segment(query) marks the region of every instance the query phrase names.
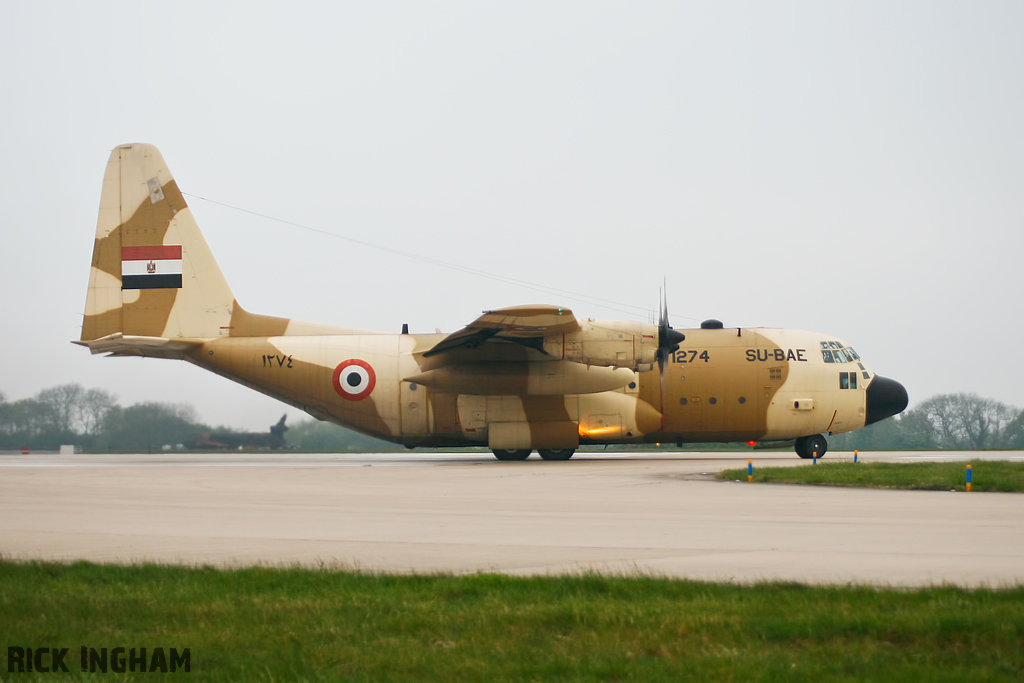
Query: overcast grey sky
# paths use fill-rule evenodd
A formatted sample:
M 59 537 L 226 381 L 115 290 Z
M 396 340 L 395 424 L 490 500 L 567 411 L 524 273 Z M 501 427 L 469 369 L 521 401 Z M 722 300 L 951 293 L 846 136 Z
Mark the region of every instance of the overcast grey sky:
M 112 147 L 135 141 L 157 144 L 184 192 L 288 221 L 539 285 L 537 291 L 321 235 L 189 197 L 198 221 L 240 303 L 251 311 L 384 331 L 455 330 L 488 308 L 524 303 L 566 304 L 582 317 L 631 317 L 556 289 L 653 309 L 664 276 L 677 328 L 714 316 L 730 326 L 789 327 L 831 333 L 853 344 L 871 369 L 905 383 L 913 404 L 938 392 L 971 391 L 1024 407 L 1024 375 L 1019 364 L 1024 201 L 1024 2 L 659 2 L 97 3 L 8 1 L 0 5 L 0 200 L 4 204 L 0 390 L 12 401 L 65 381 L 110 389 L 126 404 L 145 400 L 190 401 L 208 422 L 258 429 L 298 411 L 182 362 L 94 357 L 68 341 L 79 337 L 104 164 Z

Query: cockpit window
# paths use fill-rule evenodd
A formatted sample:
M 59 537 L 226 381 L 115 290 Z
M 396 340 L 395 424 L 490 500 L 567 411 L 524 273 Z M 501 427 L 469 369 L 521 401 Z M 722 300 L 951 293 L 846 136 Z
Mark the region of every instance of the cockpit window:
M 842 343 L 835 341 L 820 341 L 823 359 L 827 363 L 845 363 L 856 362 L 860 360 L 860 356 L 856 353 L 852 347 L 844 347 Z

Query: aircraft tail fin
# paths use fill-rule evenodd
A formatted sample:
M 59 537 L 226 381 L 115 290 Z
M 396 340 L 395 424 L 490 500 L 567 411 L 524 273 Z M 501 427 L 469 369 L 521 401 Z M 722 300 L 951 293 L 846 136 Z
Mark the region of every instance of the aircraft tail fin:
M 143 143 L 118 146 L 111 154 L 105 171 L 81 341 L 87 342 L 115 335 L 172 339 L 217 337 L 230 328 L 235 299 L 157 147 Z
M 186 202 L 157 147 L 139 143 L 119 146 L 110 155 L 104 178 L 89 285 L 80 342 L 98 354 L 180 357 L 197 347 L 193 341 L 224 336 L 257 337 L 292 335 L 365 334 L 364 330 L 311 323 L 247 312 L 237 303 Z

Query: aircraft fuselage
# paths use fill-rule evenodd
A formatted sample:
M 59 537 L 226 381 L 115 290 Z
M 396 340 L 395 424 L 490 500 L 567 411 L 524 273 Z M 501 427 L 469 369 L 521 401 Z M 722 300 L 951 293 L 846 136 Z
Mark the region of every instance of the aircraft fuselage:
M 406 379 L 420 374 L 428 362 L 422 355 L 447 335 L 379 334 L 216 338 L 183 356 L 191 362 L 282 400 L 316 416 L 410 447 L 487 445 L 490 423 L 522 423 L 527 429 L 543 430 L 546 423 L 576 423 L 580 444 L 660 442 L 767 441 L 791 439 L 808 434 L 845 432 L 865 426 L 867 408 L 866 389 L 875 376 L 844 342 L 828 335 L 794 330 L 727 328 L 683 330 L 687 339 L 670 355 L 663 378 L 656 368 L 641 373 L 618 367 L 628 378 L 619 389 L 581 393 L 539 393 L 528 386 L 525 356 L 542 370 L 577 365 L 517 345 L 496 349 L 489 360 L 474 360 L 484 373 L 505 362 L 511 375 L 519 368 L 519 377 L 506 376 L 505 394 L 475 393 L 471 385 L 461 392 L 444 391 Z M 367 367 L 357 379 L 370 391 L 365 393 L 340 384 L 338 367 L 354 359 Z

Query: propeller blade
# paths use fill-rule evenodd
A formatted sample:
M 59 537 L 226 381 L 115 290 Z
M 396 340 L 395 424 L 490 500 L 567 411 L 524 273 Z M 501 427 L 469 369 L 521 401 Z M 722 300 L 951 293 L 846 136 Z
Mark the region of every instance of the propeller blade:
M 685 335 L 670 326 L 667 304 L 667 287 L 663 287 L 660 293 L 660 304 L 658 346 L 656 353 L 661 383 L 663 384 L 665 366 L 669 355 L 678 350 L 681 342 L 685 340 Z
M 658 346 L 655 354 L 659 371 L 659 390 L 661 412 L 664 416 L 664 406 L 665 396 L 664 383 L 665 369 L 669 356 L 680 348 L 680 343 L 685 340 L 685 335 L 681 332 L 674 330 L 669 323 L 669 318 L 667 302 L 667 280 L 659 291 L 658 342 Z

